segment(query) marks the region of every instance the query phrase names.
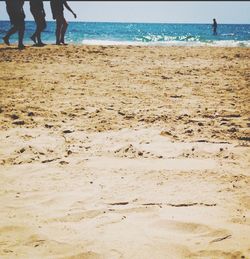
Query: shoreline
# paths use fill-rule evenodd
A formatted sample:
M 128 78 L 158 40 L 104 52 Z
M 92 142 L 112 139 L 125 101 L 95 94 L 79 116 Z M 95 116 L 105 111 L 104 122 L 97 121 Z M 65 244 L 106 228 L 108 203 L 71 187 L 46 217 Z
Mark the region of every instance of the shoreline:
M 68 43 L 68 45 L 75 46 L 133 46 L 138 47 L 136 46 L 145 47 L 203 47 L 224 48 L 250 48 L 250 41 L 236 41 L 238 42 L 231 40 L 220 40 L 212 42 L 200 42 L 196 41 L 190 42 L 179 41 L 161 42 L 153 42 L 147 43 L 143 42 L 121 41 L 97 40 L 84 40 L 83 38 L 82 42 Z M 28 47 L 33 47 L 32 42 L 33 41 L 29 41 L 25 42 Z M 51 41 L 48 41 L 44 44 L 49 45 L 55 45 L 55 43 Z M 11 43 L 12 46 L 18 43 L 16 42 L 18 41 Z M 4 43 L 0 43 L 0 46 L 5 44 Z M 8 44 L 4 46 L 8 47 Z

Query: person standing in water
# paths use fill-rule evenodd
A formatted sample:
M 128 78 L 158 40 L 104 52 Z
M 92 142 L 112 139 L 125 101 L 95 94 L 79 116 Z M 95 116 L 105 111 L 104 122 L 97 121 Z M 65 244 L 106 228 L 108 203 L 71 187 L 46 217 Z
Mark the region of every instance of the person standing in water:
M 213 35 L 217 35 L 217 23 L 215 18 L 214 17 L 212 26 L 213 30 Z
M 6 9 L 10 19 L 12 26 L 5 36 L 3 38 L 4 43 L 8 45 L 10 45 L 9 40 L 10 36 L 17 32 L 18 32 L 18 47 L 20 50 L 25 48 L 24 43 L 23 45 L 23 40 L 25 28 L 25 14 L 23 9 L 24 1 L 25 0 L 6 0 Z
M 32 36 L 31 37 L 32 41 L 37 45 L 35 46 L 42 46 L 46 45 L 41 41 L 41 33 L 46 27 L 46 23 L 45 18 L 46 14 L 45 13 L 43 4 L 43 0 L 30 0 L 30 10 L 34 18 L 36 25 L 36 30 Z
M 66 1 L 67 0 L 52 0 L 50 1 L 53 18 L 54 19 L 56 20 L 56 44 L 59 45 L 61 44 L 66 45 L 65 42 L 64 38 L 68 25 L 68 24 L 64 17 L 64 7 L 70 11 L 74 16 L 74 18 L 78 17 L 76 15 L 69 6 Z

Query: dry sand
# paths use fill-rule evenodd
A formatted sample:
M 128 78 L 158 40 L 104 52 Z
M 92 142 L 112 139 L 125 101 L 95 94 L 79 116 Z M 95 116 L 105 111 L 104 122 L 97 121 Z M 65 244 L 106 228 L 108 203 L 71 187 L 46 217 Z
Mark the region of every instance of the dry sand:
M 1 122 L 0 145 L 1 166 L 0 211 L 0 258 L 7 258 L 148 258 L 250 258 L 250 155 L 249 148 L 250 134 L 249 93 L 250 69 L 250 48 L 178 47 L 92 46 L 47 46 L 43 48 L 30 47 L 21 52 L 11 47 L 0 46 L 0 79 L 1 103 L 0 118 Z

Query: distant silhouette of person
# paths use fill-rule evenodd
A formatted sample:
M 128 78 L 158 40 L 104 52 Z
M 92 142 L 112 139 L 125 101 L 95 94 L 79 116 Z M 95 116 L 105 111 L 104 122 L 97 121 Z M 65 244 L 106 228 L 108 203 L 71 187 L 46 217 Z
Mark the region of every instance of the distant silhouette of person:
M 217 35 L 217 23 L 215 18 L 214 17 L 212 27 L 213 31 L 213 35 Z
M 10 19 L 10 21 L 12 25 L 11 29 L 7 32 L 6 36 L 3 37 L 3 40 L 5 44 L 10 45 L 9 40 L 10 36 L 17 32 L 18 32 L 18 48 L 20 49 L 24 49 L 25 47 L 23 43 L 23 40 L 25 28 L 25 23 L 24 18 L 25 20 L 25 14 L 23 9 L 24 1 L 25 0 L 6 0 L 6 9 Z
M 62 44 L 65 45 L 65 41 L 64 38 L 68 25 L 68 24 L 64 17 L 64 5 L 74 16 L 74 18 L 78 17 L 76 15 L 69 6 L 66 1 L 67 0 L 52 0 L 50 1 L 53 17 L 56 21 L 56 44 L 58 45 Z
M 43 4 L 43 0 L 30 0 L 30 10 L 33 16 L 36 23 L 36 30 L 32 36 L 31 37 L 32 41 L 38 46 L 43 46 L 46 45 L 42 42 L 41 37 L 41 33 L 46 27 L 46 23 L 45 18 L 46 14 L 45 13 Z

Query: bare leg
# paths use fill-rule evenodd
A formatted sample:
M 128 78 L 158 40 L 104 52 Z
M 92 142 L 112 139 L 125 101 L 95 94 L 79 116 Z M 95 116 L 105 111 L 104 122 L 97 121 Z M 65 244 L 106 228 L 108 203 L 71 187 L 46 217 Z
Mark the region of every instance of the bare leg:
M 65 35 L 68 25 L 67 21 L 63 18 L 63 24 L 61 34 L 61 41 L 59 41 L 63 44 L 65 44 L 65 40 L 64 39 Z
M 25 47 L 23 43 L 24 32 L 25 30 L 25 25 L 24 21 L 19 25 L 18 32 L 18 48 L 20 49 L 24 49 Z
M 38 31 L 37 34 L 37 39 L 38 45 L 42 45 L 41 36 L 41 31 Z
M 3 37 L 3 40 L 6 45 L 10 45 L 9 40 L 10 36 L 17 32 L 17 30 L 18 30 L 16 26 L 14 26 L 7 32 L 6 36 Z
M 43 43 L 41 39 L 41 31 L 39 31 L 37 35 L 37 42 L 38 40 L 37 46 L 41 46 L 39 47 L 43 46 L 47 45 Z
M 61 32 L 62 28 L 62 19 L 58 18 L 56 21 L 56 44 L 59 45 L 60 45 Z
M 38 26 L 37 32 L 37 36 L 38 46 L 42 46 L 46 45 L 42 42 L 41 38 L 41 35 L 42 31 L 46 28 L 46 24 L 45 21 L 41 21 L 40 19 Z
M 34 34 L 30 37 L 32 41 L 36 44 L 37 43 L 36 40 L 37 29 Z
M 36 30 L 32 36 L 31 37 L 31 38 L 37 46 L 42 46 L 46 45 L 41 41 L 41 33 L 46 27 L 46 22 L 44 18 L 45 17 L 38 16 L 34 16 L 34 19 L 36 23 Z
M 36 45 L 37 41 L 36 42 L 38 28 L 37 21 L 35 21 L 36 23 L 36 30 L 35 31 L 30 38 L 31 38 L 31 39 Z

